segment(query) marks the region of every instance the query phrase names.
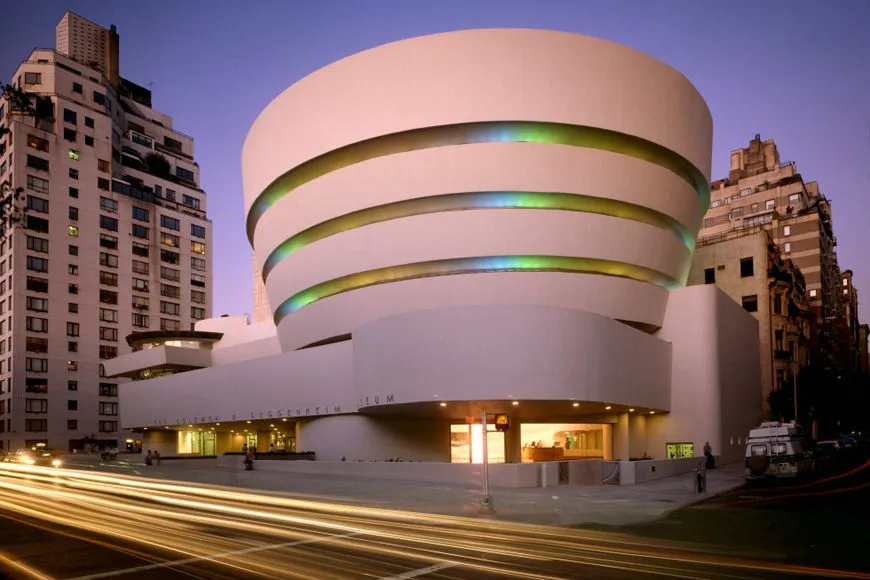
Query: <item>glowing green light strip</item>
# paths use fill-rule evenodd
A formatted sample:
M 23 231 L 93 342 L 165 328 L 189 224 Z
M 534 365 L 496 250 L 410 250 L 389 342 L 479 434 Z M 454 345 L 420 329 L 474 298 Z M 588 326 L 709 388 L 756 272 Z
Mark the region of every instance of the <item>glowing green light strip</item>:
M 673 233 L 693 252 L 695 245 L 695 238 L 685 226 L 675 219 L 665 214 L 643 206 L 617 200 L 584 195 L 551 192 L 501 191 L 484 191 L 441 195 L 416 198 L 367 208 L 322 222 L 298 233 L 281 243 L 264 261 L 262 273 L 265 280 L 277 264 L 294 252 L 321 239 L 367 225 L 411 216 L 450 211 L 499 208 L 561 210 L 600 214 L 645 223 Z
M 702 200 L 702 213 L 709 206 L 709 184 L 701 171 L 679 154 L 662 146 L 639 137 L 601 128 L 556 123 L 521 121 L 501 121 L 446 125 L 399 132 L 381 136 L 348 145 L 313 158 L 289 170 L 272 182 L 256 199 L 248 212 L 246 230 L 251 243 L 257 223 L 268 208 L 298 187 L 330 172 L 364 161 L 392 154 L 445 146 L 479 143 L 508 142 L 525 142 L 558 144 L 597 149 L 622 154 L 650 162 L 673 172 L 693 187 Z
M 646 267 L 605 259 L 544 255 L 506 255 L 447 259 L 421 262 L 381 268 L 348 275 L 321 283 L 297 293 L 286 300 L 275 310 L 274 319 L 276 325 L 293 312 L 316 301 L 345 292 L 376 285 L 434 276 L 499 272 L 560 272 L 594 274 L 620 277 L 653 284 L 668 289 L 673 289 L 683 286 L 679 281 L 668 275 Z

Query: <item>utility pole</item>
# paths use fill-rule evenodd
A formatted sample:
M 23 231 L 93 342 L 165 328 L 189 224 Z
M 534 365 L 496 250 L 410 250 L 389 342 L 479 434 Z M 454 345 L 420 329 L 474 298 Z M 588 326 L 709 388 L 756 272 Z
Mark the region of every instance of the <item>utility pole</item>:
M 486 407 L 482 406 L 482 427 L 481 431 L 482 437 L 482 447 L 483 459 L 482 464 L 483 470 L 483 496 L 478 511 L 481 514 L 490 514 L 495 512 L 493 504 L 492 498 L 489 492 L 488 469 L 488 445 L 487 416 Z

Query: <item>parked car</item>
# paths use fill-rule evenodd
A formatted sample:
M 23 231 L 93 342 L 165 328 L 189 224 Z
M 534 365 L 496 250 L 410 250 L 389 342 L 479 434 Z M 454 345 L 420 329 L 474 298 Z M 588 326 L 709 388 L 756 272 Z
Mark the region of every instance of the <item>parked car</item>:
M 817 471 L 823 469 L 828 465 L 837 460 L 840 456 L 842 452 L 842 448 L 838 441 L 833 440 L 817 441 L 813 449 L 814 466 Z
M 5 462 L 58 468 L 63 466 L 63 462 L 56 452 L 45 448 L 33 450 L 18 450 L 8 453 L 4 459 Z

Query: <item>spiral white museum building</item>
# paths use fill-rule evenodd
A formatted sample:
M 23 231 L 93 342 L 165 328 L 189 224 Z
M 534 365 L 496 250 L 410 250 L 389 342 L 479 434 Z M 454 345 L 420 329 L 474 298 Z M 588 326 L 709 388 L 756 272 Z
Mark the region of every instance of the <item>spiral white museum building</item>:
M 358 53 L 316 71 L 281 93 L 258 117 L 245 142 L 242 158 L 247 229 L 271 310 L 271 321 L 250 324 L 246 316 L 200 321 L 191 333 L 153 332 L 129 337 L 135 352 L 105 363 L 106 374 L 135 379 L 120 386 L 125 426 L 141 433 L 144 447 L 166 454 L 220 454 L 254 444 L 260 450 L 313 451 L 318 462 L 381 462 L 394 458 L 442 464 L 481 461 L 481 413 L 508 415 L 510 429 L 488 433 L 489 461 L 509 463 L 631 458 L 676 459 L 699 453 L 707 440 L 724 460 L 742 457 L 740 440 L 759 419 L 760 379 L 756 322 L 714 286 L 684 287 L 700 222 L 708 204 L 712 132 L 711 114 L 696 88 L 676 70 L 642 53 L 611 42 L 569 33 L 518 29 L 489 29 L 453 32 L 403 40 Z

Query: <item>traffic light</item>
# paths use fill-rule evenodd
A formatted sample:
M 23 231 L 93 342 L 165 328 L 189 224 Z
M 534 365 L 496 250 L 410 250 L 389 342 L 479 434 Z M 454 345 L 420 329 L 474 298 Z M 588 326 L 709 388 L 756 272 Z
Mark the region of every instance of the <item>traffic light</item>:
M 510 419 L 508 414 L 495 414 L 495 425 L 497 431 L 505 431 L 509 430 L 510 426 Z

